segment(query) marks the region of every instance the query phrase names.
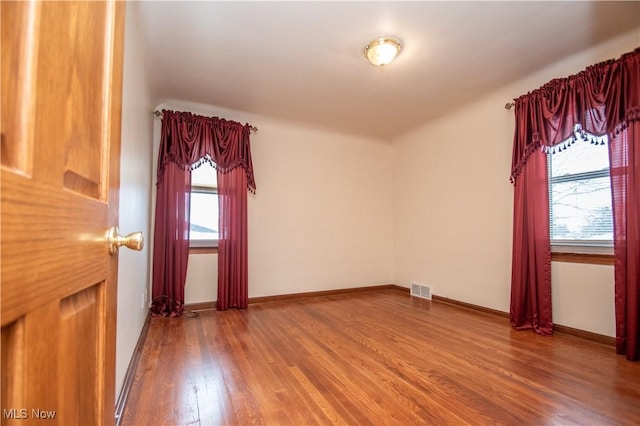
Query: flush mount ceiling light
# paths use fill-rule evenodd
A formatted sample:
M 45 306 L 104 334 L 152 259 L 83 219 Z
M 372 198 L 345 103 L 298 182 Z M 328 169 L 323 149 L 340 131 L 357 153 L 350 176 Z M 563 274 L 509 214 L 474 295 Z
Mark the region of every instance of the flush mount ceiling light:
M 371 64 L 381 67 L 387 65 L 393 61 L 401 49 L 401 45 L 399 41 L 392 37 L 379 37 L 369 42 L 369 43 L 364 49 L 364 53 Z

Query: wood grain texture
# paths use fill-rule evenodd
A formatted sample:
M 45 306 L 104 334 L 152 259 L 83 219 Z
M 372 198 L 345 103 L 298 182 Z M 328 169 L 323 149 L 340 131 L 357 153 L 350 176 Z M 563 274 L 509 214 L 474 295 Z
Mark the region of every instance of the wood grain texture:
M 615 347 L 615 338 L 608 336 L 557 324 L 553 324 L 553 331 L 559 333 L 567 334 L 576 337 Z M 433 300 L 441 303 L 445 303 L 460 307 L 503 317 L 509 319 L 509 313 L 485 307 L 435 295 L 433 295 Z
M 457 306 L 463 308 L 475 310 L 481 312 L 499 316 L 506 318 L 509 318 L 509 313 L 485 307 L 478 305 L 468 303 L 445 297 L 440 296 L 433 294 L 432 299 L 441 303 L 445 303 Z
M 553 324 L 553 330 L 554 332 L 566 334 L 588 340 L 605 345 L 607 345 L 615 348 L 616 344 L 616 339 L 613 337 L 575 328 L 557 324 Z
M 1 54 L 2 72 L 0 76 L 1 84 L 1 101 L 0 116 L 1 120 L 0 161 L 2 165 L 31 175 L 34 164 L 30 161 L 33 152 L 36 97 L 35 93 L 38 45 L 38 29 L 40 25 L 40 2 L 4 2 L 0 3 L 0 28 L 2 45 Z
M 218 247 L 190 247 L 189 250 L 189 254 L 217 254 L 218 252 Z
M 390 289 L 395 288 L 402 289 L 404 288 L 391 284 L 386 284 L 384 285 L 368 286 L 317 291 L 266 296 L 249 298 L 249 304 L 267 303 L 291 300 L 298 300 L 310 298 L 322 297 L 345 294 L 366 292 L 367 291 L 376 291 L 384 289 Z
M 613 254 L 584 253 L 551 252 L 551 260 L 555 262 L 580 263 L 606 265 L 615 265 L 615 258 Z
M 532 332 L 512 330 L 504 318 L 442 303 L 412 298 L 402 291 L 384 290 L 251 305 L 248 310 L 207 311 L 194 318 L 153 318 L 121 425 L 250 424 L 303 425 L 314 424 L 488 424 L 495 425 L 522 424 L 636 424 L 640 416 L 640 363 L 628 362 L 607 346 L 566 335 L 540 336 Z
M 110 256 L 105 237 L 108 227 L 117 225 L 119 181 L 122 71 L 125 3 L 113 1 L 106 2 L 67 1 L 63 2 L 2 2 L 2 121 L 2 159 L 0 182 L 1 271 L 2 377 L 2 424 L 110 425 L 114 423 L 115 369 L 115 325 L 117 294 L 117 256 Z
M 128 400 L 129 393 L 133 382 L 146 337 L 151 319 L 151 312 L 147 311 L 147 316 L 144 323 L 139 337 L 135 347 L 124 378 L 122 387 L 116 402 L 115 419 L 115 426 L 120 426 L 120 421 L 125 407 Z

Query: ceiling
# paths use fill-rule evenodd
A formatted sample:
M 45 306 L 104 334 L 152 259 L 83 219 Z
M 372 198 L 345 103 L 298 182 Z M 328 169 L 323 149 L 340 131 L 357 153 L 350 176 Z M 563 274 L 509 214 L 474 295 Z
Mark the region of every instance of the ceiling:
M 569 55 L 634 28 L 638 29 L 640 43 L 640 2 L 279 2 L 172 2 L 151 1 L 136 3 L 146 44 L 146 65 L 150 73 L 152 97 L 155 104 L 168 100 L 182 100 L 208 104 L 304 123 L 340 132 L 390 140 L 469 101 Z M 384 68 L 376 68 L 367 62 L 362 50 L 370 39 L 385 35 L 397 36 L 404 46 L 395 62 Z

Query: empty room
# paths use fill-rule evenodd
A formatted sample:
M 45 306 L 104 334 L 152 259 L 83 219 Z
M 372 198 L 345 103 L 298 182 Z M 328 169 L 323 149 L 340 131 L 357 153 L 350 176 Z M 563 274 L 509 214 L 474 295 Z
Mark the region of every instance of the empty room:
M 2 424 L 117 425 L 497 425 L 635 425 L 640 419 L 640 2 L 220 1 L 11 2 L 2 0 L 2 163 L 1 214 Z

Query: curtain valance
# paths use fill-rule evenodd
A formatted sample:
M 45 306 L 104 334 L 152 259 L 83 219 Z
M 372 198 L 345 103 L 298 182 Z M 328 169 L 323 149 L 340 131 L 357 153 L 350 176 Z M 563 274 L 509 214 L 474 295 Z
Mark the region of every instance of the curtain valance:
M 169 110 L 162 110 L 163 115 L 157 174 L 158 184 L 162 179 L 167 163 L 172 162 L 184 170 L 195 168 L 205 161 L 210 161 L 217 170 L 222 173 L 227 173 L 238 167 L 243 167 L 247 177 L 247 189 L 254 193 L 256 189 L 252 164 L 250 144 L 250 125 L 227 120 L 216 117 L 206 117 L 187 112 L 181 112 Z
M 640 120 L 640 47 L 616 60 L 609 60 L 590 66 L 578 74 L 565 78 L 554 79 L 538 89 L 515 99 L 516 128 L 514 135 L 511 175 L 512 183 L 518 177 L 531 154 L 537 149 L 554 146 L 572 136 L 575 124 L 580 124 L 583 130 L 592 134 L 599 135 L 619 133 L 629 122 Z

